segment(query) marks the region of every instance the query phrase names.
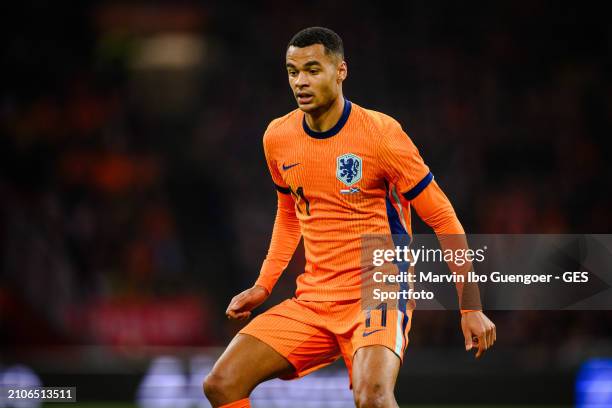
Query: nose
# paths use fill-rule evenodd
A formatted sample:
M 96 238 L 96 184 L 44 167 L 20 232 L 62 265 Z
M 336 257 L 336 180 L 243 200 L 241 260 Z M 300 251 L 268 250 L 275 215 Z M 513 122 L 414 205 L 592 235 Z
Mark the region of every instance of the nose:
M 300 88 L 304 86 L 308 85 L 308 79 L 306 73 L 302 72 L 299 72 L 296 78 L 295 83 L 296 87 L 298 87 Z

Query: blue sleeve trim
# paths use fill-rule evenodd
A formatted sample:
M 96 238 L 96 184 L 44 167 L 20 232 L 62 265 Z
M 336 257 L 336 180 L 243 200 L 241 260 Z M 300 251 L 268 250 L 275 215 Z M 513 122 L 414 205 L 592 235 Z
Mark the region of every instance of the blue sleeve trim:
M 291 192 L 290 188 L 286 187 L 282 187 L 276 184 L 274 184 L 277 191 L 283 194 L 290 194 Z
M 430 183 L 433 179 L 433 175 L 430 171 L 424 178 L 411 189 L 408 191 L 402 194 L 408 201 L 412 200 L 418 196 Z

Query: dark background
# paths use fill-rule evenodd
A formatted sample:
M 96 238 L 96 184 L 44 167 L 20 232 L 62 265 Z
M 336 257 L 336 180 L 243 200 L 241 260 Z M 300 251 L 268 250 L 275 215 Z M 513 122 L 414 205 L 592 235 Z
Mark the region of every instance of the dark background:
M 612 30 L 607 13 L 595 3 L 557 2 L 307 2 L 42 2 L 3 2 L 0 13 L 2 70 L 0 94 L 0 365 L 24 363 L 51 377 L 63 360 L 91 349 L 128 359 L 134 349 L 149 357 L 161 350 L 225 346 L 241 324 L 226 322 L 223 312 L 232 296 L 253 284 L 267 249 L 275 211 L 276 195 L 264 161 L 261 138 L 269 121 L 295 108 L 283 65 L 287 41 L 300 29 L 319 24 L 333 29 L 343 38 L 349 73 L 343 92 L 354 103 L 395 116 L 414 141 L 470 233 L 611 233 L 610 157 L 612 108 L 611 59 Z M 580 364 L 590 357 L 612 357 L 612 314 L 608 311 L 568 312 L 490 312 L 498 330 L 498 343 L 482 362 L 475 363 L 464 353 L 457 312 L 416 311 L 403 378 L 411 378 L 425 396 L 439 381 L 492 382 L 482 402 L 572 402 L 572 381 Z M 304 263 L 301 246 L 267 306 L 291 295 Z M 74 358 L 84 376 L 104 361 Z M 509 382 L 491 379 L 491 372 L 515 378 L 516 391 L 500 393 Z M 441 400 L 470 402 L 457 384 Z M 432 377 L 418 376 L 417 360 L 428 365 Z M 405 385 L 400 392 L 401 402 L 413 402 Z M 422 223 L 416 222 L 416 232 L 429 231 Z

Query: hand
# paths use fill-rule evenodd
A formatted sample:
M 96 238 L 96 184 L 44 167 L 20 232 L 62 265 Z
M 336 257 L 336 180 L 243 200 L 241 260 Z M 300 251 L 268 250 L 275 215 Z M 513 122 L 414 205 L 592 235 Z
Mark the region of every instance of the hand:
M 226 311 L 226 315 L 229 319 L 240 320 L 244 320 L 249 318 L 251 314 L 251 311 L 265 301 L 269 295 L 268 291 L 263 286 L 256 285 L 248 289 L 233 297 Z
M 492 347 L 496 340 L 496 328 L 492 321 L 485 316 L 485 314 L 480 311 L 470 311 L 472 312 L 463 313 L 461 319 L 461 326 L 465 340 L 465 346 L 467 352 L 475 346 L 479 347 L 475 357 L 479 358 L 488 348 Z

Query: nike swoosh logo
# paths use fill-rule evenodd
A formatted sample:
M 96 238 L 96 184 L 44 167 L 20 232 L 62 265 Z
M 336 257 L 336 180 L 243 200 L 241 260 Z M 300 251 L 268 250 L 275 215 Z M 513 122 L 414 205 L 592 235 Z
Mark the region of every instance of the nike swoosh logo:
M 301 163 L 294 163 L 296 164 L 292 164 L 287 166 L 284 164 L 282 166 L 283 171 L 285 171 L 291 169 L 291 168 L 296 166 L 300 164 Z
M 379 331 L 384 330 L 382 329 L 376 329 L 378 330 L 374 330 L 370 332 L 365 332 L 363 333 L 363 337 L 366 337 L 370 335 Z

